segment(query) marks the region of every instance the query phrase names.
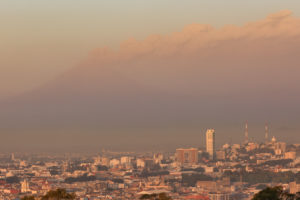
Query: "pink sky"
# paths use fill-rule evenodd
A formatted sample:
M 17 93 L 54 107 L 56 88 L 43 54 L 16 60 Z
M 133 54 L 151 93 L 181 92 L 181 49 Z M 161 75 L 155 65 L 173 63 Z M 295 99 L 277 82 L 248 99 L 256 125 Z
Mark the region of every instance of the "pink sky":
M 282 139 L 286 136 L 290 141 L 299 140 L 299 121 L 300 81 L 299 77 L 300 19 L 286 9 L 269 15 L 265 18 L 240 25 L 227 25 L 217 29 L 213 25 L 194 24 L 185 26 L 181 31 L 165 34 L 150 35 L 144 39 L 132 39 L 122 42 L 119 49 L 100 47 L 91 51 L 71 69 L 41 87 L 29 93 L 10 99 L 7 105 L 1 105 L 0 124 L 3 134 L 3 141 L 13 141 L 17 133 L 20 142 L 27 141 L 30 146 L 33 138 L 39 140 L 39 144 L 44 144 L 56 137 L 72 138 L 69 145 L 94 145 L 114 143 L 114 145 L 122 144 L 126 139 L 126 145 L 150 143 L 154 143 L 159 140 L 163 146 L 171 141 L 173 145 L 182 143 L 195 145 L 200 144 L 195 139 L 208 127 L 214 127 L 218 131 L 218 143 L 227 142 L 230 134 L 237 142 L 243 135 L 243 122 L 249 120 L 251 135 L 261 139 L 263 135 L 263 124 L 270 121 L 271 133 Z M 1 87 L 10 88 L 7 84 Z

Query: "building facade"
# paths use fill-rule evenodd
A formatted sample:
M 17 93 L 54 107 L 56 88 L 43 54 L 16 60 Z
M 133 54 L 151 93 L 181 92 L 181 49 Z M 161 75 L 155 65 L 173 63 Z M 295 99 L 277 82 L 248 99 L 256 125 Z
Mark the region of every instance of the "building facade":
M 198 149 L 194 148 L 185 149 L 179 148 L 181 149 L 176 149 L 176 154 L 177 162 L 178 162 L 182 164 L 197 164 L 198 162 Z
M 208 129 L 206 132 L 206 150 L 209 155 L 209 158 L 212 160 L 216 159 L 215 158 L 215 130 L 213 129 Z

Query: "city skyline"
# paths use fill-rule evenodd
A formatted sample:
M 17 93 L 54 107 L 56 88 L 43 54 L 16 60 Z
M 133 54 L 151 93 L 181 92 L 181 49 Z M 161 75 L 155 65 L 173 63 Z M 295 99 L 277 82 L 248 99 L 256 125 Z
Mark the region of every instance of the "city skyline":
M 300 200 L 300 68 L 299 63 L 300 37 L 300 0 L 266 0 L 254 1 L 229 0 L 223 1 L 211 0 L 0 0 L 0 199 L 7 200 L 143 200 Z
M 269 136 L 269 124 L 266 123 L 260 127 L 260 137 L 257 138 L 253 136 L 253 130 L 249 132 L 248 128 L 249 126 L 247 120 L 244 131 L 240 133 L 239 137 L 234 140 L 230 137 L 226 140 L 222 139 L 222 133 L 216 135 L 215 130 L 210 128 L 205 128 L 203 132 L 199 132 L 195 135 L 190 138 L 194 143 L 190 142 L 170 143 L 168 147 L 161 145 L 155 145 L 147 147 L 143 146 L 143 148 L 137 147 L 129 148 L 125 146 L 123 147 L 118 147 L 111 145 L 105 145 L 101 144 L 91 148 L 86 148 L 83 146 L 75 146 L 71 148 L 56 148 L 58 149 L 50 148 L 6 148 L 5 152 L 20 152 L 24 151 L 30 153 L 32 153 L 38 150 L 42 150 L 44 152 L 62 153 L 63 152 L 83 153 L 84 152 L 88 153 L 99 152 L 100 148 L 103 151 L 107 150 L 112 152 L 117 151 L 124 151 L 128 150 L 130 152 L 173 152 L 174 148 L 185 149 L 198 149 L 205 150 L 210 155 L 210 159 L 213 160 L 216 155 L 216 151 L 221 148 L 225 145 L 231 145 L 235 144 L 244 145 L 255 143 L 260 144 L 271 142 L 273 140 L 279 139 L 271 134 Z M 286 140 L 279 138 L 280 141 L 286 142 Z M 287 142 L 287 144 L 294 144 L 291 142 Z M 245 133 L 247 133 L 247 137 L 245 137 Z M 12 157 L 14 157 L 14 153 L 12 153 Z M 244 139 L 247 138 L 247 140 Z

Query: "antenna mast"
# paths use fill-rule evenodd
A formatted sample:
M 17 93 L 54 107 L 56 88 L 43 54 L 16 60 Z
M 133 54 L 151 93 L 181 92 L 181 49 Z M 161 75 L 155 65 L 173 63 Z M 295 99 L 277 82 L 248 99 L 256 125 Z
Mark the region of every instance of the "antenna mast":
M 245 129 L 245 143 L 246 145 L 249 141 L 248 134 L 248 123 L 246 120 Z
M 266 123 L 265 126 L 265 142 L 268 143 L 269 131 L 268 123 Z

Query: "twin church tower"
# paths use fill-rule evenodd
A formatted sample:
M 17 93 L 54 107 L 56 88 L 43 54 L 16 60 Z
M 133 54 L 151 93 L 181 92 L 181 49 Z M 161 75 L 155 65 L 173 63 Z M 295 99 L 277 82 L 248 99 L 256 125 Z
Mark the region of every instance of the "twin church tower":
M 244 142 L 245 144 L 249 143 L 249 138 L 248 127 L 248 123 L 246 120 L 245 127 L 245 137 Z M 269 128 L 268 123 L 265 123 L 265 143 L 268 143 L 269 139 Z

